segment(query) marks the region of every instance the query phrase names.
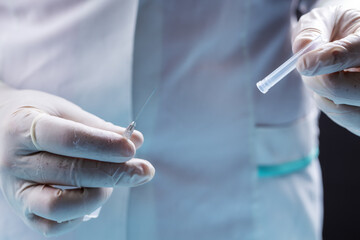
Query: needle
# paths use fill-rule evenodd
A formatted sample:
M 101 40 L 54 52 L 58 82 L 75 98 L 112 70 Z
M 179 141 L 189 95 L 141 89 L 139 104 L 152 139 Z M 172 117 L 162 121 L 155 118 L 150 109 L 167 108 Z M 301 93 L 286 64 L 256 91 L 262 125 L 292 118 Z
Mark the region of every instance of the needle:
M 144 104 L 143 104 L 141 108 L 137 114 L 134 120 L 129 124 L 124 133 L 124 137 L 128 139 L 130 139 L 134 131 L 136 126 L 136 122 L 146 106 L 149 102 L 152 97 L 156 91 L 157 89 L 157 87 L 155 87 L 147 98 Z

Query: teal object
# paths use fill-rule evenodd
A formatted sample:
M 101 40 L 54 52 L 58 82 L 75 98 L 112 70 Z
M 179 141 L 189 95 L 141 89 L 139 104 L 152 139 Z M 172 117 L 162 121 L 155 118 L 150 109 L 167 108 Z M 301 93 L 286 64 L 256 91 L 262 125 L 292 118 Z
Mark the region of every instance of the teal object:
M 317 149 L 307 156 L 297 160 L 281 164 L 269 166 L 258 166 L 258 178 L 276 177 L 285 175 L 290 174 L 303 169 L 309 165 L 312 161 L 314 159 L 318 157 L 319 153 L 319 149 L 317 147 Z

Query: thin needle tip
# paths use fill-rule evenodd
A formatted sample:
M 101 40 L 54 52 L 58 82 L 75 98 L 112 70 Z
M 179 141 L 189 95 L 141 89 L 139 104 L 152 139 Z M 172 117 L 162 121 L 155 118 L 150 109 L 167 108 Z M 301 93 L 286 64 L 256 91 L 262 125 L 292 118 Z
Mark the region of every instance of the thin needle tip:
M 134 121 L 138 121 L 137 120 L 141 114 L 148 103 L 156 91 L 157 89 L 157 87 L 154 87 L 152 91 L 148 97 L 147 98 L 145 102 L 140 109 L 136 116 Z

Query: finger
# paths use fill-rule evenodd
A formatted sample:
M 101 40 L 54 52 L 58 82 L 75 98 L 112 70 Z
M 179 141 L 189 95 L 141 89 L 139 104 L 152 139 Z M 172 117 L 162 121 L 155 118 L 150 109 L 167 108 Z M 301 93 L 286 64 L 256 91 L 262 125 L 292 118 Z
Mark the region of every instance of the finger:
M 310 42 L 320 35 L 325 41 L 329 41 L 331 38 L 331 31 L 328 30 L 334 28 L 334 23 L 331 18 L 328 17 L 328 15 L 335 14 L 335 8 L 329 8 L 329 11 L 324 11 L 321 9 L 314 9 L 309 13 L 302 16 L 296 26 L 293 30 L 292 39 L 292 43 L 293 52 L 295 53 L 299 51 L 303 48 Z
M 349 68 L 359 66 L 359 45 L 360 11 L 352 9 L 346 10 L 341 7 L 335 7 L 321 8 L 315 9 L 308 14 L 304 15 L 299 21 L 293 32 L 293 51 L 296 52 L 303 48 L 308 43 L 319 35 L 328 43 L 320 45 L 320 47 L 313 51 L 309 52 L 300 58 L 297 65 L 299 72 L 304 75 L 310 76 L 337 72 Z
M 112 162 L 123 162 L 131 158 L 135 153 L 135 147 L 133 143 L 121 135 L 116 133 L 87 126 L 83 124 L 57 117 L 44 114 L 42 117 L 37 119 L 36 124 L 33 124 L 34 128 L 33 129 L 37 145 L 41 150 L 65 156 L 84 158 Z
M 319 95 L 328 99 L 337 104 L 344 104 L 356 106 L 360 106 L 360 72 L 346 72 L 343 71 L 339 72 L 311 77 L 303 77 L 304 83 Z
M 359 123 L 360 117 L 360 108 L 358 107 L 351 106 L 342 104 L 336 104 L 334 103 L 330 100 L 326 98 L 320 96 L 316 94 L 314 94 L 314 98 L 319 108 L 331 119 L 339 125 L 358 135 L 360 135 Z
M 83 187 L 115 187 L 122 186 L 131 187 L 140 185 L 151 180 L 155 173 L 154 167 L 147 161 L 139 159 L 132 159 L 123 163 L 116 163 L 102 162 L 86 159 L 66 157 L 45 152 L 24 156 L 20 156 L 16 159 L 8 170 L 12 174 L 21 179 L 38 183 L 54 185 L 59 185 Z
M 74 229 L 84 221 L 82 221 L 83 217 L 59 223 L 58 222 L 43 218 L 38 216 L 34 214 L 28 214 L 26 217 L 25 222 L 27 225 L 41 233 L 45 236 L 48 237 L 52 237 L 61 235 Z
M 53 221 L 62 222 L 78 218 L 91 213 L 104 204 L 110 196 L 112 192 L 112 188 L 86 188 L 62 190 L 46 185 L 32 185 L 22 189 L 18 192 L 20 200 L 25 209 L 24 208 L 25 213 L 32 213 L 39 216 Z
M 355 33 L 349 35 L 346 37 L 339 40 L 333 42 L 327 43 L 314 50 L 309 52 L 304 55 L 298 60 L 297 67 L 298 71 L 303 75 L 310 76 L 326 74 L 332 73 L 344 70 L 349 68 L 360 67 L 360 37 L 359 33 Z
M 88 112 L 83 110 L 83 109 L 76 105 L 72 104 L 73 105 L 65 110 L 67 111 L 60 111 L 60 115 L 64 118 L 70 120 L 84 124 L 88 126 L 105 130 L 115 132 L 119 134 L 124 135 L 125 129 L 127 128 L 117 126 L 98 117 Z M 130 139 L 135 145 L 137 149 L 138 148 L 143 144 L 144 138 L 141 132 L 135 130 L 132 135 Z

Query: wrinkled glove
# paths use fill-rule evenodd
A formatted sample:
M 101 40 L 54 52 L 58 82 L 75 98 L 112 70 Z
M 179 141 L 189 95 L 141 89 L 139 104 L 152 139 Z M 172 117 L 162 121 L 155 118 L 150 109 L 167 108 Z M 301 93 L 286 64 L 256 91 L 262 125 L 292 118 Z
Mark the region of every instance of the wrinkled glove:
M 121 186 L 133 187 L 148 181 L 154 176 L 154 169 L 149 162 L 139 159 L 132 159 L 136 150 L 144 141 L 141 132 L 135 131 L 130 140 L 123 137 L 124 129 L 113 125 L 83 110 L 79 107 L 59 97 L 41 92 L 28 90 L 14 90 L 0 83 L 0 186 L 3 194 L 12 207 L 27 225 L 47 235 L 59 235 L 72 229 L 82 222 L 83 217 L 97 209 L 105 203 L 112 193 L 112 187 Z M 73 186 L 77 189 L 61 190 L 51 185 Z
M 298 71 L 302 74 L 305 85 L 314 91 L 314 97 L 318 107 L 334 121 L 354 133 L 360 136 L 360 28 L 360 10 L 339 6 L 328 7 L 316 8 L 309 13 L 301 17 L 293 32 L 293 52 L 298 51 L 317 36 L 320 34 L 326 42 L 314 50 L 309 52 L 300 58 L 297 64 Z

